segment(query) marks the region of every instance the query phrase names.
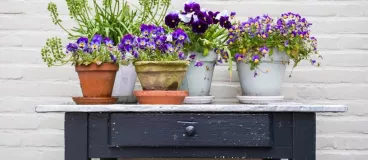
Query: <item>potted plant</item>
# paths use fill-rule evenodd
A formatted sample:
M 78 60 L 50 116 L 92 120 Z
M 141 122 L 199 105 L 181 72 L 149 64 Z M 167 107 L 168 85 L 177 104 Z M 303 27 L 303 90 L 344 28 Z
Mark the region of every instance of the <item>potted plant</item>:
M 118 47 L 123 53 L 130 53 L 133 55 L 133 59 L 136 71 L 142 87 L 143 91 L 135 91 L 134 93 L 137 97 L 139 104 L 181 104 L 187 95 L 187 91 L 177 91 L 184 77 L 187 70 L 188 62 L 185 58 L 184 54 L 182 51 L 184 44 L 189 40 L 187 35 L 183 30 L 178 29 L 171 33 L 167 34 L 164 28 L 160 26 L 141 24 L 141 35 L 137 36 L 128 34 L 123 37 Z
M 70 40 L 76 40 L 80 35 L 84 35 L 91 37 L 97 33 L 104 37 L 110 37 L 110 38 L 115 46 L 125 34 L 138 34 L 140 31 L 140 23 L 152 23 L 158 25 L 160 25 L 163 21 L 164 16 L 171 2 L 170 0 L 155 0 L 152 4 L 150 0 L 139 0 L 139 4 L 135 5 L 125 0 L 104 0 L 103 2 L 95 0 L 90 1 L 82 0 L 66 0 L 70 17 L 78 24 L 70 30 L 67 30 L 62 24 L 62 20 L 60 19 L 56 4 L 51 2 L 48 4 L 48 9 L 55 25 L 60 26 L 68 35 Z M 119 97 L 119 103 L 134 102 L 132 96 L 137 76 L 133 65 L 128 61 L 122 61 L 116 76 L 113 92 L 113 96 Z
M 312 24 L 298 14 L 290 13 L 285 13 L 275 21 L 267 15 L 254 17 L 243 23 L 237 23 L 229 30 L 228 51 L 221 54 L 235 61 L 236 61 L 243 96 L 237 97 L 244 102 L 249 102 L 261 100 L 269 101 L 276 100 L 281 100 L 284 98 L 280 94 L 281 86 L 287 65 L 291 59 L 294 63 L 293 68 L 297 66 L 301 60 L 305 59 L 310 61 L 312 65 L 321 65 L 313 58 L 322 58 L 317 51 L 317 42 L 316 38 L 310 36 L 310 27 Z M 230 51 L 231 56 L 227 56 Z
M 187 33 L 190 40 L 184 47 L 185 54 L 189 57 L 190 63 L 186 77 L 180 89 L 189 90 L 189 95 L 184 102 L 188 103 L 211 103 L 214 97 L 209 95 L 211 86 L 214 68 L 217 63 L 222 61 L 218 56 L 216 51 L 224 47 L 226 43 L 228 31 L 226 30 L 232 27 L 230 20 L 235 16 L 234 12 L 228 15 L 226 11 L 221 13 L 206 10 L 200 7 L 200 4 L 193 1 L 185 3 L 183 11 L 179 12 L 178 11 L 169 13 L 165 18 L 165 24 L 169 27 L 175 29 L 181 28 Z
M 64 65 L 70 62 L 75 65 L 75 69 L 78 74 L 83 95 L 83 97 L 73 97 L 73 100 L 78 104 L 112 104 L 116 102 L 116 98 L 111 97 L 116 73 L 119 67 L 117 63 L 119 62 L 118 59 L 121 59 L 121 55 L 110 38 L 106 37 L 104 38 L 96 33 L 90 40 L 86 37 L 80 37 L 76 42 L 67 44 L 65 52 L 62 46 L 60 38 L 52 38 L 47 41 L 46 45 L 41 52 L 43 60 L 50 66 L 55 66 Z

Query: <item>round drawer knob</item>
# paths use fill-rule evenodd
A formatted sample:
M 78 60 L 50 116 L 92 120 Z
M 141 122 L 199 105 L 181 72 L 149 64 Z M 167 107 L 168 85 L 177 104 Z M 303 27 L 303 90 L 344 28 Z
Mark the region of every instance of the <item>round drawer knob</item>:
M 185 132 L 187 136 L 194 136 L 196 131 L 195 127 L 193 126 L 188 126 L 185 128 Z

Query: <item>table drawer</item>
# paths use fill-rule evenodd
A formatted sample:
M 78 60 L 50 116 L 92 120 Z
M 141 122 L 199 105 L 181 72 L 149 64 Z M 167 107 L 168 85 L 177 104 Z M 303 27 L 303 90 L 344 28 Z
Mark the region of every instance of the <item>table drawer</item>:
M 168 114 L 151 114 L 114 113 L 110 115 L 109 126 L 109 145 L 112 147 L 272 147 L 272 133 L 271 135 L 272 118 L 272 114 L 192 114 L 188 113 Z

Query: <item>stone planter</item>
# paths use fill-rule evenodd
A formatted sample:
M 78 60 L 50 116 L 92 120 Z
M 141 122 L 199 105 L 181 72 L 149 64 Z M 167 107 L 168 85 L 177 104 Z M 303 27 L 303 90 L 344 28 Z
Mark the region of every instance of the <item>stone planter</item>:
M 261 70 L 256 72 L 260 73 L 254 78 L 254 70 L 250 70 L 250 65 L 243 62 L 237 62 L 237 68 L 240 80 L 241 87 L 243 96 L 280 96 L 281 92 L 281 87 L 285 73 L 287 63 L 290 59 L 285 52 L 280 52 L 274 49 L 273 58 L 273 62 L 270 57 L 267 56 L 261 59 L 261 64 L 257 67 Z M 261 73 L 263 72 L 267 72 L 268 69 L 269 73 Z
M 167 61 L 169 62 L 163 61 L 139 61 L 134 63 L 137 74 L 138 77 L 141 83 L 143 91 L 144 90 L 175 90 L 179 89 L 180 85 L 182 82 L 184 78 L 187 71 L 188 66 L 188 62 L 186 61 Z
M 133 96 L 133 91 L 134 89 L 137 76 L 134 65 L 131 62 L 128 66 L 122 65 L 120 65 L 119 69 L 116 75 L 115 82 L 113 90 L 113 96 L 119 98 L 118 101 L 118 103 L 131 103 L 136 102 L 136 101 Z
M 188 71 L 184 80 L 181 86 L 181 90 L 188 90 L 189 94 L 189 96 L 209 96 L 212 80 L 214 70 L 217 58 L 217 54 L 214 51 L 210 52 L 208 56 L 204 57 L 201 53 L 197 53 L 196 56 L 195 60 L 191 62 L 188 68 Z M 203 66 L 197 67 L 196 68 L 195 63 L 197 60 L 203 62 Z

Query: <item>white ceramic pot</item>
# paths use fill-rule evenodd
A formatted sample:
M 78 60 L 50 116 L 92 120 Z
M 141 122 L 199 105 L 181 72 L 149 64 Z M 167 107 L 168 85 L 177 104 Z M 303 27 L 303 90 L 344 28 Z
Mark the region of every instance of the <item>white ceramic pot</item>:
M 280 96 L 281 92 L 281 88 L 286 69 L 287 63 L 290 59 L 285 52 L 280 52 L 275 49 L 272 56 L 273 60 L 267 56 L 262 58 L 261 63 L 258 67 L 259 70 L 257 70 L 258 76 L 254 77 L 255 70 L 250 70 L 250 65 L 243 62 L 237 62 L 237 68 L 240 80 L 241 87 L 243 96 Z
M 119 98 L 118 103 L 133 103 L 137 101 L 133 95 L 133 93 L 137 76 L 134 65 L 131 62 L 128 66 L 120 65 L 118 72 L 117 72 L 113 90 L 113 96 Z
M 186 76 L 182 84 L 180 89 L 182 90 L 186 90 L 189 92 L 189 96 L 209 96 L 212 80 L 214 70 L 217 58 L 217 54 L 215 52 L 211 51 L 205 58 L 202 54 L 203 53 L 196 53 L 196 57 L 194 61 L 191 61 L 187 71 Z M 197 67 L 196 68 L 195 64 L 197 60 L 203 62 L 203 66 Z

